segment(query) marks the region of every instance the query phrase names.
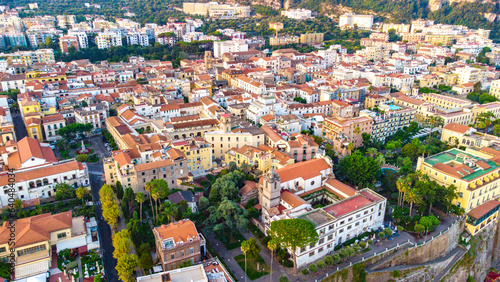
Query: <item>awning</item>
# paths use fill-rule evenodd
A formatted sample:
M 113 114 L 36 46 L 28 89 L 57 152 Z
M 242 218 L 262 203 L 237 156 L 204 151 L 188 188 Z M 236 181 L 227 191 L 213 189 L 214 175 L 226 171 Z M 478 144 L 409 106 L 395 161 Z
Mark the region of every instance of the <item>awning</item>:
M 47 280 L 47 273 L 42 273 L 40 274 L 26 278 L 24 278 L 17 280 L 13 280 L 16 282 L 46 282 Z
M 57 250 L 58 253 L 63 250 L 66 249 L 73 249 L 78 248 L 84 246 L 88 245 L 87 244 L 86 236 L 80 236 L 78 237 L 60 242 L 56 244 Z

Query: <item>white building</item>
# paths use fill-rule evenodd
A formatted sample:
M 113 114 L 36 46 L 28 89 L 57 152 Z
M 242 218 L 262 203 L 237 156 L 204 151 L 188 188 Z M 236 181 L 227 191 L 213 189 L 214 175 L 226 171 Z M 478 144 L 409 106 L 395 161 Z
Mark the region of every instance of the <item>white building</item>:
M 331 177 L 331 162 L 328 158 L 320 157 L 320 158 L 298 163 L 276 170 L 271 170 L 262 177 L 259 183 L 259 202 L 262 207 L 262 220 L 267 232 L 272 222 L 287 219 L 297 218 L 306 220 L 314 224 L 318 235 L 318 241 L 314 244 L 295 250 L 297 267 L 301 267 L 324 257 L 334 250 L 335 246 L 369 231 L 382 227 L 386 206 L 386 199 L 368 188 L 358 191 Z M 320 198 L 329 201 L 329 205 L 316 209 L 312 208 L 311 203 Z M 303 199 L 297 195 L 321 187 L 325 192 L 306 195 Z
M 116 46 L 122 46 L 122 40 L 121 36 L 115 33 L 111 32 L 105 32 L 101 33 L 95 38 L 97 45 L 99 49 L 105 49 Z
M 371 29 L 373 25 L 374 17 L 373 15 L 358 15 L 351 13 L 347 13 L 339 17 L 339 27 L 344 28 L 353 28 L 356 24 L 358 28 L 363 29 Z
M 77 38 L 80 49 L 89 47 L 88 46 L 88 36 L 86 32 L 84 31 L 73 30 L 69 30 L 68 33 L 69 36 L 72 36 Z
M 126 36 L 127 41 L 127 45 L 139 45 L 144 47 L 145 46 L 149 46 L 149 38 L 147 33 L 145 32 L 131 32 L 133 33 L 128 33 Z
M 245 43 L 245 40 L 237 39 L 229 41 L 217 41 L 213 43 L 214 53 L 214 57 L 217 58 L 221 58 L 223 54 L 231 52 L 244 52 L 248 51 L 248 44 Z
M 89 179 L 88 170 L 86 164 L 77 162 L 73 159 L 61 161 L 57 160 L 49 144 L 41 143 L 35 138 L 26 137 L 18 142 L 12 141 L 6 144 L 5 150 L 1 155 L 2 164 L 14 169 L 14 177 L 9 176 L 7 169 L 0 173 L 0 185 L 3 186 L 4 193 L 0 193 L 0 207 L 6 207 L 9 203 L 9 198 L 13 197 L 9 193 L 9 178 L 17 179 L 14 186 L 14 198 L 25 201 L 32 200 L 54 196 L 54 187 L 60 183 L 66 183 L 76 188 L 82 186 L 89 186 Z
M 313 18 L 311 10 L 301 9 L 293 9 L 289 10 L 281 11 L 281 15 L 290 18 L 300 20 L 304 20 Z

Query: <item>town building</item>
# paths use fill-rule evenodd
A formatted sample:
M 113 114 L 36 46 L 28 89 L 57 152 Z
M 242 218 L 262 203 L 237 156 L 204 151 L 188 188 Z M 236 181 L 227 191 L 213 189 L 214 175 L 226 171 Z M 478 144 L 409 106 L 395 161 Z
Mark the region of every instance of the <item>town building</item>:
M 189 260 L 194 264 L 201 262 L 201 258 L 206 255 L 206 241 L 202 234 L 198 232 L 195 225 L 190 219 L 177 221 L 166 225 L 162 225 L 153 229 L 157 253 L 159 259 L 164 270 L 171 270 L 179 268 L 184 263 Z

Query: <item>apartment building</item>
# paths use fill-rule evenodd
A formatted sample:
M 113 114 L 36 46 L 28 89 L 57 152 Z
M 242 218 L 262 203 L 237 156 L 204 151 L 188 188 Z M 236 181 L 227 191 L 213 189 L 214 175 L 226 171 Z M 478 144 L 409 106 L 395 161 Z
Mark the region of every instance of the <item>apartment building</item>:
M 116 33 L 112 32 L 102 32 L 104 33 L 100 33 L 96 36 L 95 40 L 99 49 L 105 49 L 116 46 L 122 46 L 122 39 L 120 35 Z
M 295 44 L 300 43 L 300 37 L 298 36 L 294 36 L 286 35 L 288 36 L 269 37 L 270 45 L 275 46 L 280 45 Z
M 44 134 L 45 140 L 48 141 L 54 141 L 59 139 L 62 137 L 56 132 L 60 129 L 66 126 L 66 121 L 62 115 L 60 114 L 56 114 L 52 115 L 49 115 L 42 118 L 42 123 Z
M 162 179 L 167 181 L 170 189 L 178 189 L 182 188 L 182 183 L 187 182 L 188 176 L 187 160 L 183 153 L 176 149 L 169 149 L 166 154 L 162 154 L 160 149 L 155 150 L 151 150 L 152 144 L 143 149 L 152 153 L 143 157 L 139 148 L 128 151 L 114 151 L 111 158 L 107 158 L 103 160 L 105 179 L 106 177 L 106 184 L 115 185 L 118 180 L 125 187 L 131 187 L 135 193 L 140 192 L 146 192 L 144 188 L 147 183 L 154 179 Z
M 225 163 L 229 164 L 230 162 L 234 162 L 239 168 L 244 164 L 249 165 L 257 169 L 263 173 L 267 172 L 271 169 L 279 169 L 285 166 L 295 163 L 294 159 L 289 156 L 285 153 L 278 150 L 265 145 L 260 145 L 259 147 L 255 147 L 247 145 L 245 145 L 240 148 L 233 148 L 227 151 L 224 158 Z
M 25 218 L 15 220 L 13 224 L 15 232 L 14 240 L 15 244 L 14 256 L 15 266 L 15 272 L 13 275 L 16 281 L 44 281 L 50 268 L 58 267 L 52 265 L 53 257 L 53 250 L 60 251 L 67 248 L 77 250 L 81 247 L 87 247 L 87 230 L 85 224 L 84 217 L 72 217 L 71 211 L 55 214 L 47 213 Z M 8 261 L 10 252 L 6 251 L 13 247 L 9 238 L 12 238 L 12 229 L 6 220 L 0 228 L 0 260 L 4 261 Z
M 221 58 L 223 54 L 233 52 L 244 52 L 248 51 L 248 44 L 242 39 L 233 39 L 235 40 L 227 41 L 215 41 L 213 44 L 213 49 L 214 51 L 213 56 L 216 58 Z
M 301 9 L 292 9 L 288 10 L 283 10 L 281 11 L 281 15 L 286 17 L 298 20 L 305 20 L 313 18 L 312 16 L 312 12 L 311 10 Z
M 99 112 L 100 111 L 91 110 L 77 109 L 74 111 L 74 115 L 76 123 L 86 124 L 88 123 L 92 124 L 92 127 L 95 132 L 98 129 L 102 128 L 102 123 L 101 116 Z
M 213 168 L 212 155 L 212 145 L 204 139 L 200 137 L 194 137 L 172 142 L 172 147 L 179 150 L 183 153 L 187 160 L 187 167 L 188 171 L 204 170 L 208 170 Z
M 249 17 L 251 12 L 250 6 L 247 6 L 220 4 L 216 2 L 204 3 L 190 3 L 186 2 L 182 4 L 184 13 L 198 15 L 218 17 L 228 18 L 232 18 Z
M 60 38 L 59 39 L 59 44 L 61 51 L 65 53 L 69 52 L 69 47 L 73 46 L 76 52 L 77 51 L 79 50 L 79 46 L 78 39 L 77 37 L 69 36 L 64 36 Z
M 465 229 L 473 236 L 477 234 L 485 228 L 493 224 L 496 224 L 499 213 L 500 206 L 500 202 L 497 200 L 490 200 L 479 206 L 473 209 L 467 213 L 465 224 Z
M 469 150 L 465 151 L 457 149 L 451 149 L 426 158 L 419 157 L 417 165 L 417 170 L 429 176 L 431 180 L 436 180 L 439 184 L 448 186 L 454 184 L 458 189 L 459 197 L 453 201 L 453 204 L 463 208 L 468 212 L 477 207 L 492 199 L 498 198 L 500 194 L 499 179 L 500 166 L 497 164 L 499 152 L 490 148 L 484 147 L 477 150 Z
M 389 137 L 396 133 L 399 130 L 410 125 L 410 122 L 415 121 L 416 111 L 415 109 L 411 109 L 409 108 L 403 109 L 393 105 L 389 105 L 381 104 L 378 109 L 384 113 L 375 112 L 368 110 L 364 110 L 360 111 L 360 116 L 364 116 L 371 117 L 373 120 L 372 131 L 371 136 L 372 140 L 376 140 L 380 141 L 384 143 L 387 137 Z
M 139 45 L 143 47 L 145 46 L 149 46 L 149 37 L 147 33 L 145 32 L 131 32 L 133 33 L 129 33 L 126 35 L 127 45 Z
M 458 75 L 458 79 L 457 82 L 458 84 L 475 83 L 479 82 L 483 83 L 486 81 L 487 77 L 487 70 L 486 68 L 478 67 L 471 66 L 467 65 L 468 66 L 456 68 L 453 72 Z
M 362 116 L 350 118 L 338 117 L 334 118 L 325 118 L 323 125 L 323 137 L 333 144 L 334 151 L 344 156 L 350 153 L 347 147 L 348 147 L 351 142 L 355 148 L 362 146 L 362 133 L 372 134 L 373 124 L 374 122 L 372 117 Z
M 460 108 L 458 109 L 470 108 L 473 104 L 473 102 L 469 100 L 461 99 L 453 97 L 443 95 L 432 93 L 421 94 L 422 99 L 425 101 L 446 109 L 455 109 Z
M 356 24 L 358 28 L 363 29 L 371 29 L 373 25 L 374 20 L 374 16 L 372 15 L 362 15 L 350 13 L 346 13 L 346 14 L 340 16 L 339 19 L 339 27 L 344 28 L 353 28 Z
M 491 83 L 490 87 L 489 94 L 495 96 L 496 98 L 500 98 L 500 80 L 493 80 Z
M 172 270 L 177 268 L 182 264 L 189 260 L 190 260 L 193 265 L 199 263 L 206 254 L 206 241 L 202 234 L 198 232 L 194 223 L 191 220 L 187 219 L 169 223 L 168 225 L 162 225 L 153 229 L 153 233 L 155 237 L 155 241 L 157 253 L 162 266 L 163 270 Z

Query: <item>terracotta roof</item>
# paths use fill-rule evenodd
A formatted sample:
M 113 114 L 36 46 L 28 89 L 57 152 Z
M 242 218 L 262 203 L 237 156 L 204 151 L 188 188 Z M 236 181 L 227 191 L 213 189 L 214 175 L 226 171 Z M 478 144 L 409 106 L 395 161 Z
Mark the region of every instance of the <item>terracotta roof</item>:
M 339 202 L 328 207 L 324 208 L 324 211 L 336 217 L 339 217 L 343 215 L 353 211 L 357 209 L 359 209 L 372 203 L 373 202 L 368 199 L 362 195 L 358 194 L 358 195 L 352 197 Z
M 173 164 L 172 160 L 168 159 L 166 160 L 164 160 L 152 162 L 144 164 L 139 164 L 135 166 L 136 171 L 138 172 L 152 169 L 159 168 L 167 166 L 173 165 Z
M 62 173 L 71 171 L 76 170 L 85 170 L 82 164 L 76 161 L 60 163 L 53 164 L 49 166 L 44 166 L 37 169 L 32 169 L 28 171 L 22 171 L 15 173 L 16 177 L 16 182 L 28 181 L 31 180 L 38 179 L 55 175 L 58 175 Z M 8 179 L 8 175 L 6 174 L 1 176 L 0 177 L 0 186 L 4 186 L 9 184 Z
M 281 193 L 281 200 L 285 202 L 293 208 L 295 208 L 299 206 L 304 204 L 308 204 L 309 203 L 298 196 L 286 190 L 283 190 Z
M 60 114 L 52 114 L 54 115 L 49 115 L 42 118 L 42 122 L 45 124 L 46 123 L 56 122 L 59 121 L 64 120 L 64 117 Z
M 336 179 L 329 178 L 325 183 L 330 189 L 331 187 L 331 191 L 342 199 L 344 199 L 353 196 L 357 193 L 356 189 L 353 188 L 347 185 Z
M 15 229 L 16 236 L 15 237 L 15 246 L 18 248 L 24 246 L 42 242 L 50 240 L 52 231 L 53 232 L 64 230 L 72 227 L 72 218 L 71 211 L 61 213 L 52 215 L 48 213 L 26 218 L 16 220 L 15 223 L 16 228 Z M 8 221 L 5 221 L 3 225 L 0 228 L 0 244 L 4 244 L 8 243 L 11 233 Z
M 286 166 L 286 167 L 276 170 L 280 177 L 282 183 L 289 181 L 294 179 L 301 178 L 305 180 L 310 179 L 319 175 L 320 175 L 322 170 L 330 169 L 330 167 L 322 157 L 317 159 L 313 159 L 306 161 Z
M 443 129 L 449 130 L 463 134 L 469 130 L 471 128 L 468 126 L 459 124 L 451 122 L 452 123 L 448 123 Z
M 162 225 L 159 227 L 154 228 L 154 230 L 158 235 L 159 239 L 163 241 L 170 238 L 174 240 L 175 243 L 184 242 L 189 242 L 190 239 L 196 239 L 200 238 L 195 225 L 191 220 L 181 220 L 177 222 L 173 222 L 168 225 Z
M 476 219 L 479 219 L 490 211 L 497 207 L 499 204 L 500 206 L 500 202 L 496 200 L 491 200 L 489 201 L 484 203 L 479 206 L 476 207 L 470 211 L 469 210 L 468 216 L 472 217 Z

